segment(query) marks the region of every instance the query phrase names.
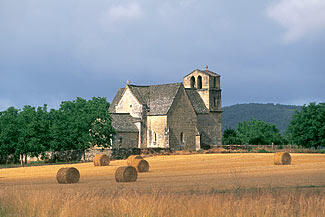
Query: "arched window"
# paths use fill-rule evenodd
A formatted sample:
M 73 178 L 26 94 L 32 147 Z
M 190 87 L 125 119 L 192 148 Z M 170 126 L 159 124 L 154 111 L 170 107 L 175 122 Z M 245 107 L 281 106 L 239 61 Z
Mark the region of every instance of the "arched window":
M 122 144 L 122 137 L 119 138 L 119 143 Z
M 195 88 L 195 78 L 196 77 L 192 76 L 190 81 L 191 85 L 191 88 Z
M 198 79 L 197 83 L 198 81 L 197 87 L 198 89 L 202 89 L 202 77 L 200 76 L 198 76 Z
M 216 77 L 213 77 L 213 88 L 216 88 Z
M 184 139 L 183 132 L 181 132 L 180 135 L 180 143 L 183 144 L 184 143 Z

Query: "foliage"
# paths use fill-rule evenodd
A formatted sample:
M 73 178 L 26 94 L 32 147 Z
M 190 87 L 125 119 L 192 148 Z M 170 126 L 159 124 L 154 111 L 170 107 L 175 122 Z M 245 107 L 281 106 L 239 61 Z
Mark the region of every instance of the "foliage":
M 272 143 L 276 145 L 282 144 L 284 140 L 275 125 L 267 123 L 261 120 L 253 119 L 249 121 L 245 121 L 238 123 L 237 129 L 228 129 L 224 131 L 223 136 L 223 145 L 233 145 L 235 144 L 240 145 L 242 144 L 247 145 L 271 145 Z
M 287 132 L 286 132 L 290 142 L 294 144 L 308 148 L 318 148 L 325 145 L 325 103 L 321 103 L 317 104 L 311 102 L 308 106 L 304 105 L 301 111 L 297 111 L 293 116 L 293 118 L 288 128 Z
M 294 114 L 296 110 L 300 110 L 301 106 L 273 104 L 271 103 L 266 104 L 248 103 L 250 104 L 239 104 L 228 106 L 222 108 L 223 112 L 222 116 L 223 128 L 226 129 L 231 128 L 235 129 L 239 122 L 247 121 L 253 118 L 257 120 L 262 120 L 265 122 L 273 124 L 279 129 L 281 133 L 284 133 L 288 126 L 291 120 L 292 115 Z
M 98 97 L 94 97 L 90 100 L 79 98 L 73 101 L 68 101 L 62 102 L 58 110 L 52 109 L 48 113 L 46 105 L 37 108 L 30 106 L 25 106 L 21 111 L 10 106 L 6 111 L 0 112 L 0 163 L 6 163 L 11 157 L 16 164 L 20 159 L 24 159 L 26 164 L 27 156 L 37 156 L 47 151 L 76 150 L 84 150 L 95 145 L 102 147 L 109 147 L 111 139 L 115 132 L 111 124 L 111 119 L 108 112 L 109 104 L 105 98 Z
M 126 159 L 131 155 L 140 155 L 141 153 L 141 149 L 137 148 L 128 149 L 122 148 L 118 148 L 120 149 L 112 149 L 112 153 L 111 158 L 114 159 Z
M 240 122 L 237 127 L 238 134 L 240 139 L 243 143 L 243 144 L 260 145 L 271 145 L 272 143 L 277 145 L 282 143 L 282 137 L 275 125 L 267 123 L 261 120 L 259 120 L 251 119 L 253 120 Z
M 235 129 L 229 128 L 227 129 L 223 132 L 222 144 L 225 145 L 231 145 L 235 144 L 237 145 L 241 145 L 242 143 L 241 139 L 239 137 L 238 133 Z
M 50 129 L 52 139 L 50 143 L 50 147 L 52 151 L 71 150 L 71 149 L 84 150 L 92 146 L 97 145 L 102 147 L 106 147 L 110 146 L 110 140 L 114 134 L 114 130 L 111 125 L 111 120 L 108 112 L 109 104 L 105 98 L 100 98 L 93 97 L 92 100 L 87 100 L 79 98 L 73 101 L 66 101 L 61 103 L 59 110 L 51 110 L 50 115 L 53 123 Z
M 0 159 L 2 163 L 7 161 L 9 155 L 13 155 L 15 152 L 16 147 L 15 147 L 18 142 L 18 129 L 19 125 L 18 120 L 18 110 L 13 107 L 9 107 L 6 111 L 0 113 Z M 17 162 L 17 157 L 16 155 L 15 162 Z

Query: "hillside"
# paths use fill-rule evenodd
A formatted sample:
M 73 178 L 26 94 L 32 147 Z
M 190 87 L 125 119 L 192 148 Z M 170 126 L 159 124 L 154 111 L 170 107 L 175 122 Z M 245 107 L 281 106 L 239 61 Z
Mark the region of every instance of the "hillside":
M 230 106 L 226 106 L 222 108 L 223 112 L 222 116 L 223 126 L 223 130 L 230 128 L 236 128 L 237 124 L 242 121 L 250 120 L 250 119 L 254 118 L 258 120 L 262 120 L 269 123 L 275 124 L 279 130 L 283 133 L 287 128 L 290 122 L 292 114 L 297 110 L 301 108 L 301 106 L 289 105 L 271 104 L 273 103 L 266 104 L 251 103 L 247 104 L 238 104 Z

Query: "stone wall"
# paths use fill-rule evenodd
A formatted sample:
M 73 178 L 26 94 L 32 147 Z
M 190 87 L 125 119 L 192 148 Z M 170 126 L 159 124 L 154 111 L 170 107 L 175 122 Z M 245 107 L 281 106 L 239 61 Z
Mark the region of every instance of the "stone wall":
M 137 132 L 117 132 L 112 142 L 112 148 L 116 149 L 119 148 L 136 148 L 138 147 L 139 135 Z
M 147 147 L 150 148 L 168 148 L 169 144 L 167 132 L 167 116 L 147 116 Z
M 198 135 L 197 127 L 196 116 L 195 112 L 185 92 L 184 88 L 180 88 L 176 96 L 168 114 L 167 125 L 169 129 L 169 140 L 170 148 L 178 150 L 179 149 L 185 149 L 196 150 L 196 135 Z M 182 139 L 183 136 L 183 142 Z

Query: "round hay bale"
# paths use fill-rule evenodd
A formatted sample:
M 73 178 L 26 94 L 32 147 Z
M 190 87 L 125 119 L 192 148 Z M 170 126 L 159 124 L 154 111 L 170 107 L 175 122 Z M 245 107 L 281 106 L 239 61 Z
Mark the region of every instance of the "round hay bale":
M 109 156 L 108 156 L 105 154 L 99 154 L 95 156 L 93 161 L 95 166 L 108 166 L 110 164 L 110 160 Z
M 117 170 L 115 172 L 115 178 L 116 182 L 135 182 L 137 179 L 137 171 L 134 167 L 130 166 L 124 166 L 117 168 Z
M 59 169 L 56 176 L 58 183 L 63 184 L 77 183 L 78 182 L 80 178 L 80 174 L 78 170 L 76 168 L 72 167 L 67 167 L 69 168 L 63 168 Z
M 142 159 L 135 159 L 134 161 L 133 159 L 132 166 L 136 168 L 138 172 L 148 172 L 149 170 L 149 164 L 146 160 Z
M 277 165 L 290 165 L 291 163 L 291 155 L 287 152 L 276 152 L 274 155 L 274 164 Z
M 142 156 L 138 155 L 132 155 L 128 157 L 127 161 L 127 165 L 132 166 L 133 165 L 133 161 L 136 159 L 143 159 Z

